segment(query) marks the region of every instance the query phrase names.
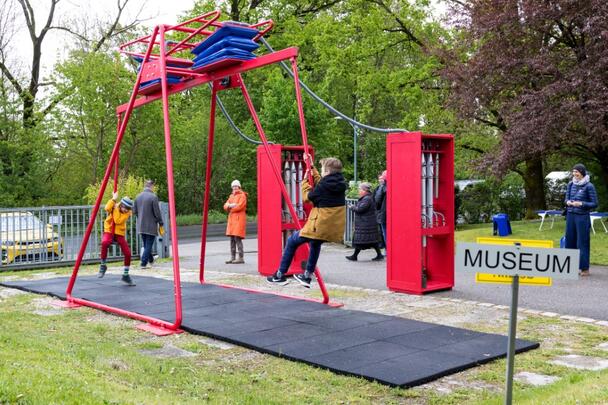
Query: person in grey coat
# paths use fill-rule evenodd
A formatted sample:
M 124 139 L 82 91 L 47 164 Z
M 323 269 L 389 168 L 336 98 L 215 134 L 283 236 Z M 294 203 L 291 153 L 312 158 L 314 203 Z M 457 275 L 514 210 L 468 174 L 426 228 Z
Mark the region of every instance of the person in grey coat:
M 133 212 L 136 217 L 136 229 L 139 236 L 140 234 L 143 244 L 143 253 L 141 256 L 141 267 L 145 268 L 152 264 L 154 260 L 152 253 L 152 248 L 158 234 L 163 235 L 164 231 L 163 222 L 157 195 L 154 192 L 154 181 L 146 179 L 143 192 L 137 195 L 134 205 Z
M 376 216 L 376 208 L 371 193 L 371 184 L 363 182 L 359 186 L 359 194 L 360 198 L 354 206 L 349 207 L 355 214 L 355 227 L 352 244 L 355 249 L 354 253 L 346 258 L 352 261 L 357 261 L 361 250 L 373 248 L 376 252 L 376 256 L 371 260 L 376 261 L 385 259 L 380 250 L 378 226 Z

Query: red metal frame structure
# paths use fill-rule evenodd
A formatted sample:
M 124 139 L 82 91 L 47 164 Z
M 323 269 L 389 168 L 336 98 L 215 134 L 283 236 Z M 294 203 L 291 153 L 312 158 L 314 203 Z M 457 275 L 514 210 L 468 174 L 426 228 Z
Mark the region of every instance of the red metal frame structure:
M 297 48 L 289 48 L 209 72 L 198 73 L 187 68 L 193 64 L 189 59 L 169 56 L 173 54 L 185 54 L 223 25 L 218 20 L 220 11 L 214 11 L 173 26 L 161 25 L 155 27 L 152 34 L 121 45 L 120 50 L 126 55 L 142 58 L 142 63 L 128 103 L 117 107 L 118 125 L 117 137 L 102 182 L 66 291 L 68 305 L 83 305 L 143 321 L 149 324 L 141 328 L 161 334 L 181 332 L 182 310 L 180 279 L 180 267 L 176 221 L 170 121 L 168 99 L 170 95 L 207 83 L 212 83 L 212 92 L 205 182 L 200 269 L 200 282 L 204 283 L 204 266 L 214 134 L 215 130 L 216 95 L 220 91 L 236 87 L 240 88 L 266 152 L 270 156 L 269 144 L 241 75 L 244 72 L 289 59 L 292 65 L 299 118 L 304 150 L 309 150 L 296 59 L 298 52 Z M 158 99 L 162 99 L 171 239 L 172 245 L 175 306 L 175 319 L 173 323 L 76 297 L 71 294 L 111 173 L 114 168 L 114 192 L 117 188 L 120 146 L 133 110 Z M 299 230 L 301 227 L 285 186 L 282 182 L 281 172 L 274 161 L 269 160 L 277 181 L 281 186 L 281 192 L 288 205 L 291 217 Z M 160 79 L 160 91 L 140 93 L 140 83 Z M 256 40 L 272 28 L 273 22 L 269 20 L 248 27 L 260 30 Z M 317 269 L 315 273 L 324 298 L 322 302 L 329 305 L 329 298 L 321 275 Z M 168 73 L 183 77 L 179 83 L 169 86 L 167 78 Z M 178 42 L 167 42 L 167 33 L 183 38 Z M 145 46 L 145 51 L 131 48 Z

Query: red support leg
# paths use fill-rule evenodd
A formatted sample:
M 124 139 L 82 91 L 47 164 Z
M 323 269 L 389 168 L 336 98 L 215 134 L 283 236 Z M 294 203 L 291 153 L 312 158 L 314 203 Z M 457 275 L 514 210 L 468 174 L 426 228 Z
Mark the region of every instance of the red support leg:
M 167 328 L 175 331 L 181 326 L 182 318 L 182 302 L 180 274 L 180 268 L 176 219 L 174 188 L 173 163 L 172 159 L 171 136 L 169 110 L 168 89 L 166 65 L 166 54 L 165 29 L 164 25 L 160 25 L 160 61 L 161 83 L 162 96 L 166 162 L 167 179 L 171 234 L 174 283 L 175 311 L 175 323 Z
M 141 82 L 142 72 L 140 71 L 137 76 L 136 82 L 131 95 L 127 109 L 124 113 L 124 117 L 119 129 L 115 143 L 102 182 L 101 187 L 95 202 L 79 251 L 70 280 L 66 289 L 66 299 L 71 302 L 75 302 L 75 299 L 71 295 L 82 260 L 94 225 L 98 214 L 100 206 L 113 166 L 117 159 L 120 150 L 120 146 L 131 114 L 133 110 L 139 87 Z M 158 32 L 158 27 L 156 27 L 152 35 L 146 52 L 145 61 L 149 58 L 151 52 Z
M 279 169 L 274 161 L 271 157 L 272 156 L 266 136 L 260 122 L 257 114 L 242 78 L 239 73 L 239 80 L 241 89 L 250 113 L 264 146 L 265 150 L 270 162 L 277 181 L 280 186 L 282 195 L 286 202 L 292 219 L 297 228 L 301 230 L 301 227 L 297 215 L 285 186 Z M 329 297 L 322 278 L 318 269 L 315 269 L 315 274 L 321 291 L 323 295 L 323 304 L 329 304 Z M 306 244 L 307 251 L 310 252 L 310 247 Z
M 207 151 L 206 171 L 205 180 L 205 190 L 203 208 L 203 218 L 201 242 L 201 247 L 199 273 L 199 280 L 202 285 L 204 282 L 204 267 L 206 246 L 206 242 L 208 219 L 208 214 L 210 190 L 211 171 L 212 163 L 215 122 L 215 118 L 217 99 L 217 86 L 215 81 L 212 86 L 212 91 L 210 115 Z

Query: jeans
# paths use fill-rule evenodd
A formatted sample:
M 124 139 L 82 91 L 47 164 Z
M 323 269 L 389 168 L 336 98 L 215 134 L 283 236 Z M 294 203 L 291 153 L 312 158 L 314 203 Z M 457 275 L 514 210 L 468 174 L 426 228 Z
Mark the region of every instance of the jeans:
M 156 240 L 156 236 L 148 234 L 140 234 L 142 239 L 144 249 L 141 258 L 141 266 L 145 266 L 149 263 L 153 263 L 154 260 L 152 256 L 152 250 L 154 243 Z
M 300 236 L 300 231 L 296 231 L 288 238 L 287 243 L 284 249 L 280 264 L 279 271 L 283 274 L 287 273 L 297 249 L 301 245 L 308 242 L 309 243 L 310 251 L 306 267 L 306 272 L 314 273 L 318 259 L 320 254 L 321 246 L 325 241 L 313 239 Z
M 388 244 L 387 245 L 386 232 L 386 224 L 384 224 L 380 223 L 380 226 L 383 238 L 383 241 L 385 249 L 387 248 Z
M 590 244 L 590 229 L 591 224 L 589 214 L 576 214 L 568 212 L 566 219 L 566 248 L 575 249 L 579 249 L 580 253 L 579 266 L 580 270 L 589 270 Z

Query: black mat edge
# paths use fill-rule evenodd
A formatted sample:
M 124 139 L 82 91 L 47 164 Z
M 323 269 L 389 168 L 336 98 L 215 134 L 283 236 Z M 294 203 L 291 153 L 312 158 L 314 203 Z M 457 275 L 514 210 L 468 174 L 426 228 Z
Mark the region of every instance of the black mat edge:
M 473 361 L 461 366 L 449 368 L 437 373 L 401 384 L 396 384 L 393 382 L 326 366 L 315 363 L 299 358 L 283 354 L 257 346 L 252 345 L 242 341 L 192 328 L 182 324 L 181 329 L 190 333 L 215 339 L 283 359 L 305 364 L 319 369 L 328 370 L 336 374 L 361 378 L 373 382 L 377 382 L 391 387 L 402 388 L 410 388 L 424 384 L 452 374 L 456 373 L 506 357 L 507 353 L 488 357 L 481 360 Z M 36 291 L 22 286 L 14 285 L 10 285 L 0 282 L 0 286 L 8 288 L 12 288 L 40 295 L 46 295 L 58 298 L 65 301 L 67 297 L 58 295 L 53 293 Z M 523 353 L 540 347 L 540 343 L 519 339 L 515 340 L 527 345 L 526 346 L 515 350 L 515 354 Z M 11 280 L 11 282 L 17 282 L 20 280 Z M 38 281 L 36 280 L 22 280 L 25 281 Z M 116 315 L 121 315 L 111 312 L 107 312 Z

